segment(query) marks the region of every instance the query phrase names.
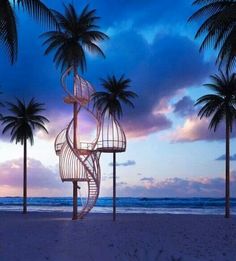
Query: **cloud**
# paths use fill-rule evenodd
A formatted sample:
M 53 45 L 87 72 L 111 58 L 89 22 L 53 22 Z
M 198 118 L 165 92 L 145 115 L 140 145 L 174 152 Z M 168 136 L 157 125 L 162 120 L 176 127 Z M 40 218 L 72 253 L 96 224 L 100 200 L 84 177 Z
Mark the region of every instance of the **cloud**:
M 96 7 L 102 17 L 102 30 L 113 29 L 110 40 L 103 43 L 102 47 L 106 55 L 106 59 L 97 58 L 91 55 L 87 56 L 88 71 L 83 75 L 99 90 L 100 83 L 98 79 L 114 73 L 119 76 L 123 73 L 132 80 L 132 89 L 140 96 L 134 100 L 135 109 L 125 108 L 124 112 L 123 125 L 128 137 L 142 137 L 157 132 L 172 128 L 172 121 L 163 113 L 155 113 L 155 109 L 163 97 L 173 97 L 179 89 L 187 88 L 193 85 L 200 85 L 205 77 L 209 75 L 211 67 L 198 52 L 198 46 L 180 31 L 161 31 L 155 30 L 156 26 L 170 24 L 170 27 L 186 25 L 186 21 L 192 7 L 186 0 L 176 3 L 170 0 L 160 3 L 153 0 L 144 3 L 140 1 L 110 1 L 96 1 Z M 43 56 L 44 51 L 41 40 L 38 40 L 38 35 L 42 32 L 42 28 L 36 23 L 29 23 L 28 15 L 19 18 L 19 33 L 21 46 L 19 53 L 18 61 L 13 70 L 9 63 L 0 63 L 0 70 L 4 72 L 0 78 L 4 93 L 4 99 L 11 100 L 13 96 L 24 97 L 26 100 L 34 96 L 41 102 L 45 102 L 47 110 L 46 115 L 52 121 L 49 125 L 50 137 L 55 136 L 63 124 L 67 124 L 68 119 L 63 117 L 64 113 L 68 115 L 72 110 L 71 106 L 63 104 L 64 91 L 61 87 L 60 80 L 61 73 L 55 69 L 51 56 L 47 57 Z M 48 5 L 62 10 L 62 6 L 48 1 Z M 147 36 L 142 33 L 148 31 L 152 36 L 152 42 L 148 41 Z M 157 17 L 155 13 L 160 10 L 161 15 Z M 122 6 L 122 13 L 119 11 Z M 61 120 L 58 117 L 62 114 Z
M 173 112 L 177 114 L 182 117 L 184 117 L 192 115 L 196 113 L 196 111 L 194 109 L 194 102 L 189 96 L 185 96 L 173 105 Z
M 148 189 L 152 187 L 155 182 L 155 179 L 152 177 L 143 177 L 145 178 L 141 178 L 140 180 L 144 185 L 144 187 Z
M 113 173 L 112 172 L 108 174 L 107 173 L 103 173 L 102 176 L 102 181 L 105 181 L 103 182 L 108 181 L 113 179 Z M 120 178 L 121 177 L 116 175 L 116 180 L 119 180 Z
M 220 177 L 214 178 L 207 178 L 209 177 L 201 178 L 202 177 L 195 178 L 191 178 L 185 179 L 176 177 L 174 178 L 168 178 L 161 181 L 157 181 L 152 178 L 145 178 L 146 184 L 139 185 L 133 186 L 124 186 L 118 189 L 118 194 L 121 196 L 127 196 L 150 197 L 224 197 L 225 179 Z M 236 173 L 234 170 L 231 174 L 231 187 L 236 187 Z M 236 195 L 236 191 L 232 189 L 232 196 L 235 197 Z
M 58 172 L 49 168 L 44 166 L 40 161 L 30 158 L 28 160 L 28 192 L 29 196 L 60 196 L 69 195 L 68 185 L 63 185 L 60 179 Z M 0 163 L 0 196 L 18 196 L 22 194 L 23 170 L 22 164 L 23 160 L 21 159 L 16 159 Z
M 48 123 L 44 126 L 47 128 L 48 132 L 48 134 L 40 130 L 38 131 L 36 131 L 36 136 L 39 138 L 43 139 L 47 139 L 52 140 L 50 139 L 55 139 L 58 134 L 64 129 L 65 129 L 72 119 L 72 113 L 66 112 L 68 111 L 58 110 L 53 110 L 47 113 L 48 115 L 49 123 Z
M 145 181 L 153 183 L 154 182 L 154 178 L 152 177 L 146 178 L 148 177 L 143 177 L 145 178 L 140 179 L 140 181 Z
M 123 186 L 129 184 L 126 182 L 119 182 L 115 184 L 118 186 Z
M 221 161 L 226 159 L 225 153 L 224 155 L 219 156 L 221 157 L 216 158 L 217 161 Z M 230 156 L 230 160 L 232 161 L 236 161 L 236 154 L 234 154 Z
M 171 142 L 177 143 L 178 142 L 184 143 L 185 142 L 204 141 L 208 141 L 225 140 L 225 129 L 224 122 L 221 122 L 218 127 L 216 131 L 211 130 L 208 128 L 210 121 L 208 118 L 204 118 L 200 119 L 199 117 L 193 115 L 187 118 L 186 119 L 183 125 L 184 126 L 179 126 L 173 131 L 171 133 L 167 138 L 171 140 Z M 232 138 L 236 137 L 236 134 L 234 130 L 231 134 L 231 138 Z
M 117 27 L 121 23 L 127 21 L 136 29 L 144 28 L 144 29 L 148 28 L 153 27 L 157 24 L 170 24 L 174 27 L 176 27 L 181 23 L 186 24 L 187 19 L 191 15 L 193 8 L 191 4 L 188 0 L 182 0 L 176 1 L 168 0 L 162 1 L 150 0 L 144 3 L 143 1 L 131 0 L 128 1 L 124 0 L 116 0 L 118 1 L 109 0 L 103 1 L 99 0 L 95 0 L 93 7 L 96 7 L 99 15 L 102 17 L 101 22 L 103 26 Z M 156 15 L 158 12 L 158 16 Z
M 119 75 L 124 74 L 132 80 L 132 90 L 136 92 L 139 96 L 134 101 L 135 109 L 128 108 L 124 108 L 123 126 L 129 137 L 137 137 L 146 136 L 153 133 L 171 128 L 172 124 L 171 120 L 167 118 L 166 113 L 155 113 L 156 107 L 161 106 L 161 101 L 166 97 L 171 98 L 181 89 L 187 88 L 193 85 L 201 85 L 202 81 L 208 74 L 211 66 L 203 60 L 203 56 L 199 55 L 197 46 L 190 40 L 186 37 L 175 35 L 158 35 L 150 45 L 143 37 L 143 36 L 132 30 L 119 32 L 111 38 L 106 47 L 106 52 L 109 54 L 105 61 L 92 61 L 91 68 L 87 75 L 96 75 L 98 79 L 100 73 L 95 69 L 99 67 L 103 73 L 105 78 L 107 74 L 113 74 Z M 95 85 L 99 86 L 99 81 Z M 135 42 L 135 48 L 132 47 Z
M 64 129 L 69 125 L 73 118 L 73 114 L 72 111 L 62 110 L 50 110 L 52 111 L 48 111 L 48 117 L 51 121 L 45 125 L 48 131 L 48 134 L 42 131 L 36 131 L 36 136 L 39 138 L 43 139 L 54 140 L 60 132 Z M 97 123 L 96 119 L 91 114 L 86 111 L 82 109 L 80 111 L 78 123 L 78 130 L 81 142 L 85 141 L 86 142 L 92 142 L 94 141 L 96 137 Z
M 177 127 L 168 137 L 171 141 L 172 142 L 176 143 L 177 142 L 190 142 L 203 140 L 208 141 L 212 141 L 225 139 L 225 128 L 223 124 L 220 124 L 218 128 L 215 133 L 213 130 L 209 130 L 208 125 L 209 127 L 209 119 L 203 118 L 201 119 L 196 116 L 192 116 L 192 117 L 187 118 L 182 126 Z M 236 134 L 233 132 L 231 137 L 235 137 Z
M 213 178 L 206 177 L 190 178 L 169 178 L 159 181 L 152 177 L 145 177 L 140 180 L 140 184 L 132 186 L 128 182 L 120 181 L 117 183 L 119 196 L 158 197 L 224 197 L 224 187 L 225 183 L 224 176 L 221 177 Z M 46 167 L 39 161 L 34 159 L 28 159 L 28 188 L 29 196 L 71 196 L 71 183 L 62 183 L 59 177 L 57 170 Z M 7 161 L 0 164 L 0 196 L 18 196 L 22 195 L 22 159 L 14 159 L 16 160 Z M 231 171 L 231 186 L 236 187 L 236 171 Z M 110 195 L 112 187 L 106 189 L 102 186 L 105 184 L 100 184 L 103 191 L 103 195 Z M 236 197 L 236 191 L 232 189 L 232 196 Z
M 117 161 L 116 166 L 124 166 L 124 167 L 136 165 L 136 162 L 133 160 L 129 160 L 127 161 L 122 163 L 118 163 Z M 109 166 L 113 166 L 113 165 L 112 161 L 110 164 L 109 162 Z
M 148 111 L 146 117 L 142 114 L 137 117 L 124 120 L 124 130 L 127 136 L 130 138 L 144 137 L 149 135 L 150 134 L 171 128 L 172 124 L 172 123 L 165 115 L 159 114 L 154 115 L 149 113 Z

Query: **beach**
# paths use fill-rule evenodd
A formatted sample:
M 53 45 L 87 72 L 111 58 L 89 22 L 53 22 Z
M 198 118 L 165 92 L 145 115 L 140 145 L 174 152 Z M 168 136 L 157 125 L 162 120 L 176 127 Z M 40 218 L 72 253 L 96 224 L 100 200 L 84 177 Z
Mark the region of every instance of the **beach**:
M 118 214 L 116 222 L 112 222 L 112 214 L 89 214 L 83 220 L 71 221 L 71 213 L 53 212 L 35 212 L 24 215 L 19 212 L 4 212 L 3 210 L 0 214 L 0 261 L 30 260 L 38 261 L 45 260 L 62 261 L 79 260 L 130 260 L 187 261 L 221 261 L 231 261 L 236 260 L 236 215 L 227 220 L 222 216 L 214 215 L 182 215 L 160 214 Z

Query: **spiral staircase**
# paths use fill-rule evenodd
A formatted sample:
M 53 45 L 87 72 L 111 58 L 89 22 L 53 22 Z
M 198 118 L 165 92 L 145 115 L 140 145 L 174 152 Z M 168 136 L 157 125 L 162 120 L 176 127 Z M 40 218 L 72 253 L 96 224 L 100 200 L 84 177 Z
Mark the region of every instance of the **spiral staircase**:
M 69 75 L 70 71 L 69 69 L 62 77 L 62 85 L 67 95 L 64 100 L 68 104 L 78 103 L 78 109 L 76 115 L 78 115 L 82 109 L 88 112 L 95 120 L 97 124 L 96 137 L 92 142 L 80 141 L 75 148 L 73 141 L 73 128 L 74 118 L 70 121 L 69 125 L 58 134 L 55 141 L 55 151 L 59 158 L 59 169 L 62 182 L 69 181 L 73 182 L 76 181 L 80 184 L 82 182 L 86 182 L 88 186 L 86 199 L 82 207 L 78 213 L 78 218 L 82 218 L 92 209 L 95 204 L 99 194 L 101 177 L 100 170 L 99 160 L 101 152 L 96 151 L 96 145 L 99 135 L 100 128 L 99 117 L 99 113 L 95 110 L 91 100 L 91 96 L 94 91 L 91 85 L 86 81 L 77 75 L 74 76 L 73 95 L 68 89 L 65 82 L 65 78 Z
M 75 73 L 72 81 L 68 84 L 67 80 L 73 71 L 73 68 L 69 68 L 62 76 L 61 82 L 66 95 L 63 102 L 74 106 L 74 115 L 66 128 L 64 129 L 57 135 L 54 146 L 56 154 L 59 156 L 59 168 L 61 180 L 65 183 L 69 181 L 73 183 L 73 219 L 81 219 L 92 209 L 96 202 L 99 195 L 101 176 L 99 161 L 101 153 L 111 153 L 122 152 L 126 150 L 126 139 L 125 134 L 119 123 L 115 118 L 108 114 L 102 116 L 94 105 L 94 101 L 91 98 L 93 93 L 95 92 L 91 84 Z M 77 120 L 82 111 L 84 111 L 96 122 L 95 133 L 95 137 L 91 140 L 77 140 L 78 133 L 77 130 Z M 77 215 L 77 189 L 79 188 L 78 184 L 85 183 L 87 184 L 87 192 L 86 199 Z M 72 91 L 67 87 L 72 84 Z

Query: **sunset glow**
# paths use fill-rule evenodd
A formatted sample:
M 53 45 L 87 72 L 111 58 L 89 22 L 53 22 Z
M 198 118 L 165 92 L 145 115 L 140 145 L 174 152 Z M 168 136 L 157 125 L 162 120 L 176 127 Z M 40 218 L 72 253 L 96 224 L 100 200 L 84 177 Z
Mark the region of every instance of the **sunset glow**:
M 99 22 L 103 31 L 111 38 L 101 44 L 107 58 L 96 57 L 87 53 L 87 71 L 83 75 L 97 90 L 101 90 L 100 79 L 110 74 L 120 75 L 125 74 L 132 82 L 132 90 L 139 94 L 135 102 L 135 109 L 125 108 L 122 123 L 128 139 L 127 152 L 117 154 L 117 196 L 150 197 L 192 197 L 211 196 L 222 197 L 224 192 L 224 160 L 215 160 L 224 154 L 224 127 L 220 126 L 216 133 L 208 132 L 208 120 L 197 118 L 198 108 L 194 107 L 195 100 L 207 91 L 202 84 L 209 80 L 208 76 L 216 71 L 214 52 L 199 53 L 199 42 L 193 39 L 197 26 L 195 22 L 187 23 L 188 18 L 194 10 L 189 1 L 182 0 L 176 1 L 99 1 L 91 1 L 90 7 L 97 9 L 97 13 L 101 18 Z M 26 13 L 18 12 L 19 34 L 20 47 L 18 61 L 12 67 L 3 53 L 0 67 L 1 101 L 12 101 L 16 96 L 27 101 L 32 97 L 36 97 L 39 101 L 45 103 L 47 118 L 51 121 L 47 125 L 49 135 L 40 131 L 36 133 L 35 144 L 29 148 L 28 157 L 29 196 L 71 196 L 71 184 L 61 183 L 58 170 L 58 161 L 53 148 L 56 135 L 70 122 L 72 115 L 72 106 L 63 103 L 64 94 L 60 82 L 61 72 L 55 68 L 51 56 L 43 56 L 44 50 L 39 36 L 46 29 L 30 18 Z M 21 146 L 9 143 L 9 137 L 1 135 L 0 146 L 0 196 L 22 196 L 22 157 L 23 151 Z M 101 196 L 111 196 L 112 186 L 112 155 L 108 154 L 101 157 Z M 94 123 L 82 116 L 79 123 L 85 137 L 90 132 Z M 57 1 L 45 1 L 50 8 L 62 9 L 62 4 Z M 235 186 L 236 180 L 235 175 L 236 167 L 235 160 L 232 160 L 232 185 Z M 73 1 L 80 11 L 80 4 L 86 4 L 88 1 Z M 235 154 L 235 139 L 232 138 L 232 155 Z M 236 196 L 236 190 L 232 190 L 232 196 Z

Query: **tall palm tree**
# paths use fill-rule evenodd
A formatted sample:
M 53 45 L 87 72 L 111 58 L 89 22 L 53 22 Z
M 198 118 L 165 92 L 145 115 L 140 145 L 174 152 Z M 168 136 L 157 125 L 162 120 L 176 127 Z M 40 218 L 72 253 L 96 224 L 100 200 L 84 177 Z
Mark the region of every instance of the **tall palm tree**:
M 64 6 L 64 15 L 54 10 L 53 13 L 59 25 L 59 29 L 42 34 L 42 36 L 45 40 L 43 44 L 46 46 L 45 55 L 52 53 L 54 54 L 53 63 L 54 61 L 57 67 L 61 67 L 61 71 L 71 68 L 73 68 L 74 76 L 74 80 L 79 68 L 80 68 L 82 72 L 86 69 L 86 59 L 85 50 L 105 57 L 103 52 L 97 43 L 109 38 L 106 34 L 100 31 L 97 22 L 99 18 L 96 14 L 96 9 L 90 10 L 87 4 L 80 14 L 77 13 L 75 7 L 71 4 L 69 4 Z M 77 130 L 77 121 L 78 103 L 74 101 L 73 107 L 74 129 L 73 133 L 74 133 L 73 141 L 75 149 L 77 146 L 76 136 Z M 77 181 L 73 181 L 73 219 L 77 219 Z M 75 90 L 74 91 L 74 95 L 76 95 Z
M 103 118 L 107 112 L 109 116 L 115 119 L 117 118 L 120 119 L 123 113 L 121 104 L 124 104 L 134 108 L 134 104 L 130 99 L 137 97 L 137 94 L 131 91 L 127 90 L 130 86 L 131 80 L 126 78 L 123 74 L 119 79 L 114 76 L 108 76 L 107 79 L 102 79 L 102 85 L 106 91 L 97 92 L 93 94 L 94 105 L 101 113 Z M 113 155 L 113 219 L 115 222 L 116 216 L 116 153 L 114 150 Z
M 213 129 L 214 133 L 217 129 L 217 128 L 222 121 L 225 121 L 226 156 L 225 167 L 225 217 L 228 218 L 230 217 L 230 134 L 232 131 L 233 126 L 233 122 L 236 116 L 236 74 L 224 74 L 221 70 L 219 75 L 211 75 L 212 82 L 204 85 L 205 86 L 210 88 L 215 94 L 210 94 L 200 97 L 197 101 L 195 105 L 203 104 L 203 106 L 200 110 L 198 114 L 199 118 L 206 117 L 212 117 L 209 125 L 209 129 Z
M 192 5 L 200 5 L 200 7 L 189 19 L 189 21 L 196 20 L 200 20 L 205 19 L 202 23 L 195 36 L 196 39 L 203 36 L 203 40 L 200 49 L 200 52 L 210 46 L 212 46 L 215 50 L 219 50 L 216 62 L 221 66 L 222 64 L 226 64 L 227 71 L 231 70 L 235 66 L 236 58 L 236 1 L 234 0 L 195 0 Z
M 41 22 L 45 22 L 48 25 L 52 25 L 56 26 L 56 22 L 52 13 L 46 6 L 46 5 L 41 2 L 41 0 L 12 0 L 14 1 L 6 0 L 1 0 L 0 3 L 0 40 L 3 44 L 12 64 L 16 62 L 18 50 L 18 37 L 17 28 L 16 15 L 15 10 L 16 6 L 21 8 L 24 11 L 26 11 L 37 20 Z
M 86 68 L 86 62 L 85 49 L 92 53 L 102 55 L 100 56 L 106 57 L 101 49 L 96 43 L 108 39 L 107 35 L 99 30 L 99 26 L 96 24 L 99 18 L 96 14 L 96 9 L 90 10 L 87 4 L 80 14 L 77 13 L 75 8 L 72 4 L 68 4 L 68 6 L 64 5 L 64 15 L 59 12 L 54 10 L 53 13 L 59 25 L 59 29 L 54 31 L 49 31 L 40 35 L 46 39 L 43 44 L 47 47 L 45 51 L 45 55 L 52 53 L 54 53 L 53 61 L 56 65 L 56 67 L 61 67 L 61 71 L 73 67 L 75 73 L 77 73 L 79 67 L 83 73 Z
M 6 126 L 3 129 L 2 133 L 10 132 L 11 137 L 10 142 L 16 141 L 16 145 L 19 141 L 23 147 L 23 214 L 27 213 L 27 140 L 29 140 L 32 146 L 34 142 L 34 131 L 37 129 L 41 129 L 47 133 L 47 130 L 44 125 L 48 120 L 47 118 L 39 114 L 42 111 L 44 111 L 43 104 L 37 102 L 33 97 L 27 105 L 25 102 L 18 99 L 16 99 L 16 103 L 8 103 L 8 109 L 11 114 L 7 116 L 3 116 L 2 120 L 2 124 Z

